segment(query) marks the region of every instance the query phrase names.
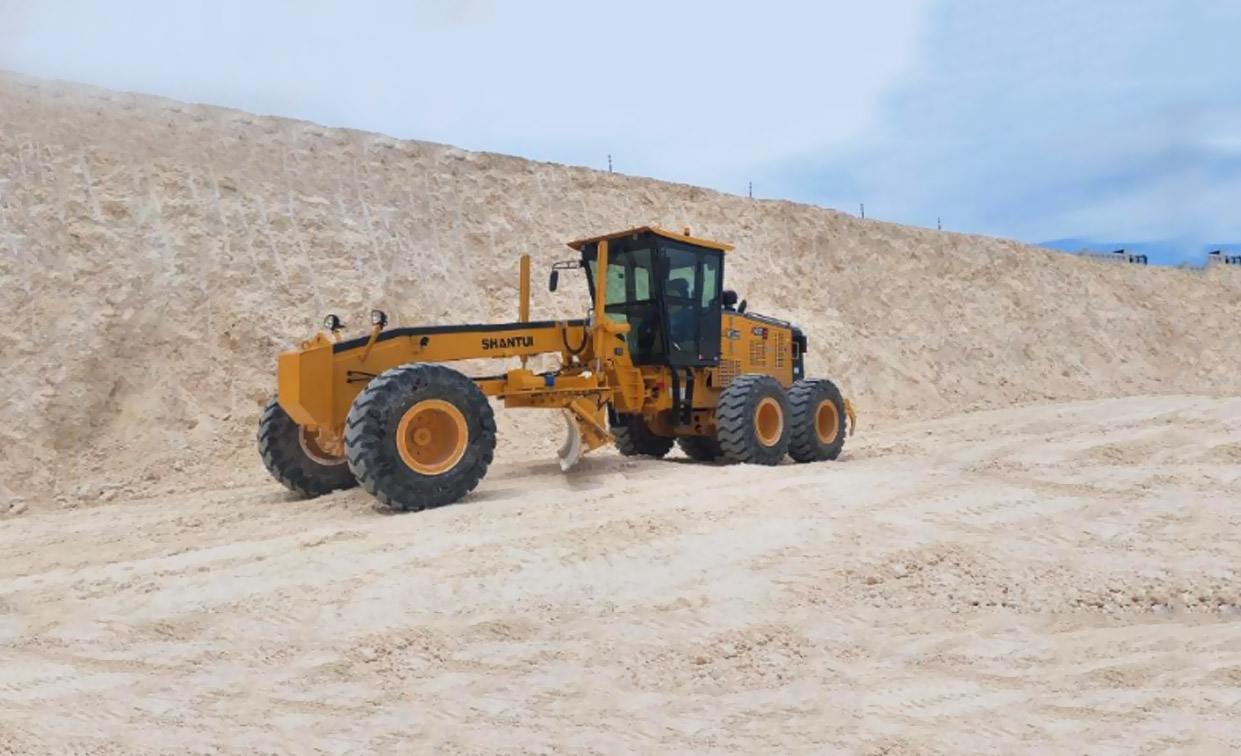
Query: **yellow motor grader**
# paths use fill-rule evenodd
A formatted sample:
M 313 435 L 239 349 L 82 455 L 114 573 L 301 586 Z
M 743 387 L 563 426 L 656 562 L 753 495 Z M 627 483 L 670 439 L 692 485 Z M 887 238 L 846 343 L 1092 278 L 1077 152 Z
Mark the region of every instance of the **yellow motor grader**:
M 505 406 L 562 410 L 569 428 L 559 455 L 566 470 L 584 453 L 611 443 L 623 454 L 662 457 L 676 444 L 693 460 L 776 465 L 787 455 L 799 463 L 835 459 L 855 421 L 852 407 L 830 380 L 805 378 L 806 335 L 791 323 L 747 312 L 745 302 L 723 287 L 725 255 L 732 246 L 650 226 L 569 242 L 579 257 L 553 265 L 548 287 L 555 292 L 561 271 L 583 268 L 594 304 L 587 319 L 530 321 L 530 257 L 520 257 L 519 319 L 512 323 L 388 328 L 384 312 L 372 311 L 370 334 L 344 340 L 339 317 L 327 315 L 325 330 L 278 357 L 278 391 L 263 411 L 257 443 L 266 467 L 284 486 L 308 498 L 359 484 L 387 506 L 416 511 L 458 501 L 477 486 L 493 459 L 497 430 L 488 396 L 502 400 Z M 500 374 L 469 377 L 441 363 L 481 358 L 505 359 L 511 368 Z M 559 354 L 558 368 L 538 373 L 526 367 L 529 356 Z

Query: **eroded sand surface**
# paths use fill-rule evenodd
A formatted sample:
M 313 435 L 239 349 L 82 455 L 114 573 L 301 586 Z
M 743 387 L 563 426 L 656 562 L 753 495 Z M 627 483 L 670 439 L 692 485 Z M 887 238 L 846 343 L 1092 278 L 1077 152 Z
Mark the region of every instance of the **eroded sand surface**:
M 517 258 L 530 252 L 540 285 L 554 262 L 571 256 L 568 239 L 652 223 L 734 243 L 724 276 L 754 310 L 797 322 L 809 336 L 808 375 L 836 380 L 870 426 L 1019 404 L 1155 394 L 1236 395 L 1241 368 L 1235 316 L 1241 309 L 1241 270 L 1190 271 L 1104 264 L 1005 240 L 900 226 L 806 205 L 725 195 L 705 189 L 164 100 L 0 74 L 0 310 L 10 317 L 0 355 L 0 519 L 19 496 L 33 512 L 46 497 L 74 501 L 157 495 L 175 478 L 222 486 L 242 481 L 258 466 L 252 440 L 258 415 L 274 388 L 274 354 L 309 336 L 331 310 L 361 333 L 370 307 L 387 309 L 394 326 L 510 321 L 517 315 Z M 510 449 L 550 455 L 561 439 L 558 417 L 531 412 L 500 415 L 500 434 Z M 581 317 L 589 301 L 583 276 L 568 274 L 556 295 L 535 286 L 534 317 Z M 503 371 L 490 363 L 473 369 L 476 376 Z
M 0 753 L 555 751 L 911 752 L 1241 750 L 1241 408 L 1236 321 L 1241 275 L 1101 264 L 997 239 L 908 228 L 787 202 L 754 200 L 683 186 L 0 73 L 0 309 L 11 315 L 0 375 Z M 835 378 L 860 409 L 863 427 L 840 464 L 754 468 L 627 460 L 606 452 L 563 477 L 551 457 L 560 435 L 554 416 L 502 412 L 499 464 L 467 502 L 435 512 L 394 517 L 357 491 L 301 503 L 266 478 L 252 445 L 257 414 L 273 388 L 273 357 L 335 309 L 356 327 L 370 306 L 386 307 L 396 325 L 505 321 L 516 313 L 516 256 L 529 251 L 541 279 L 569 238 L 652 222 L 736 243 L 725 275 L 756 310 L 793 319 L 810 335 L 809 374 Z M 587 295 L 580 279 L 533 298 L 536 317 L 580 316 Z
M 867 432 L 854 440 L 843 463 L 771 468 L 719 467 L 596 456 L 565 477 L 551 461 L 501 462 L 466 503 L 418 515 L 389 516 L 356 491 L 309 502 L 291 501 L 274 482 L 63 510 L 41 506 L 0 532 L 0 751 L 15 752 L 407 752 L 411 749 L 583 751 L 851 749 L 881 753 L 1027 750 L 1105 753 L 1139 748 L 1241 750 L 1241 399 L 1139 397 L 997 410 Z

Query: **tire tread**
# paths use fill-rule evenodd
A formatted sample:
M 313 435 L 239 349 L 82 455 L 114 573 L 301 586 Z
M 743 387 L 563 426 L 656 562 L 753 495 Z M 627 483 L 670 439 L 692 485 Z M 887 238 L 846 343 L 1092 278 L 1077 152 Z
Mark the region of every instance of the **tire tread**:
M 723 454 L 718 439 L 712 436 L 683 436 L 676 439 L 677 444 L 689 459 L 702 462 L 711 462 L 720 458 Z
M 299 436 L 301 429 L 288 415 L 279 404 L 276 396 L 271 396 L 260 418 L 257 434 L 258 452 L 266 468 L 274 479 L 302 498 L 312 498 L 337 490 L 347 489 L 359 485 L 347 465 L 328 466 L 320 464 L 306 455 L 301 446 Z
M 845 413 L 842 395 L 833 382 L 826 379 L 805 379 L 796 382 L 789 392 L 792 430 L 788 454 L 798 463 L 833 460 L 839 456 L 845 440 Z M 839 425 L 838 434 L 832 445 L 821 444 L 815 429 L 815 411 L 823 400 L 832 401 L 836 407 Z
M 476 488 L 493 460 L 496 437 L 494 413 L 486 397 L 471 380 L 456 370 L 438 364 L 420 363 L 399 366 L 386 371 L 371 381 L 355 400 L 348 415 L 345 441 L 348 465 L 361 486 L 387 507 L 414 511 L 446 505 L 459 500 Z M 465 455 L 455 467 L 436 476 L 422 476 L 406 466 L 393 445 L 390 451 L 386 442 L 392 425 L 400 421 L 396 415 L 413 405 L 407 400 L 412 394 L 416 399 L 439 398 L 452 402 L 465 417 L 471 433 Z
M 614 438 L 616 447 L 623 456 L 648 456 L 661 459 L 670 451 L 674 443 L 673 438 L 656 435 L 650 431 L 641 415 L 620 415 L 616 424 L 611 426 L 610 430 Z
M 734 379 L 721 393 L 716 412 L 716 425 L 718 442 L 724 457 L 734 462 L 768 465 L 777 465 L 785 455 L 789 442 L 789 408 L 788 399 L 779 383 L 773 377 L 763 374 L 744 374 Z M 753 416 L 760 398 L 771 396 L 778 400 L 784 413 L 784 431 L 780 441 L 773 447 L 764 447 L 759 443 L 753 425 Z

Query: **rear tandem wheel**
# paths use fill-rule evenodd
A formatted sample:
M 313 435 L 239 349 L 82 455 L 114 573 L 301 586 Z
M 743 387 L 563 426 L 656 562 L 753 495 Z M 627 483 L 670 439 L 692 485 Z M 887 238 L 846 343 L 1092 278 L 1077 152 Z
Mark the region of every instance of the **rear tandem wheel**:
M 789 454 L 796 462 L 805 462 L 833 460 L 839 456 L 846 438 L 846 408 L 840 391 L 832 381 L 826 379 L 797 381 L 789 391 L 792 431 Z
M 714 436 L 681 436 L 675 441 L 687 457 L 695 461 L 706 462 L 715 461 L 723 455 L 718 439 Z
M 776 379 L 764 374 L 744 374 L 733 380 L 721 393 L 716 410 L 717 437 L 724 456 L 734 462 L 777 466 L 785 455 L 790 443 L 789 403 L 784 391 Z
M 674 438 L 657 435 L 649 429 L 642 415 L 617 413 L 617 422 L 610 427 L 616 447 L 623 456 L 648 456 L 661 459 L 670 451 L 674 443 Z

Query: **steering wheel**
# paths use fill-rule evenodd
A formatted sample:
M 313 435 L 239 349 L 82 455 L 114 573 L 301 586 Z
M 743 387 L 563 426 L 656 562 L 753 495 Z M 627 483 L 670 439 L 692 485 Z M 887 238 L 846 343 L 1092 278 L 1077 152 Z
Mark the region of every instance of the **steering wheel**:
M 641 350 L 646 350 L 653 347 L 656 339 L 658 319 L 656 315 L 650 315 L 642 320 L 637 331 L 637 342 Z

